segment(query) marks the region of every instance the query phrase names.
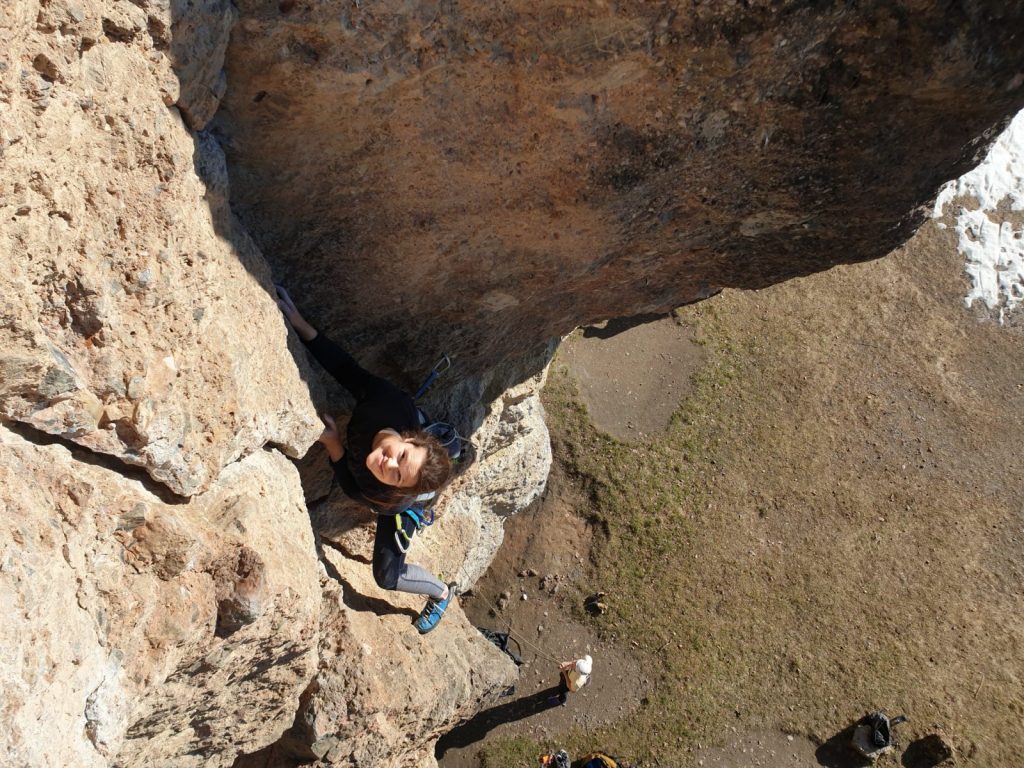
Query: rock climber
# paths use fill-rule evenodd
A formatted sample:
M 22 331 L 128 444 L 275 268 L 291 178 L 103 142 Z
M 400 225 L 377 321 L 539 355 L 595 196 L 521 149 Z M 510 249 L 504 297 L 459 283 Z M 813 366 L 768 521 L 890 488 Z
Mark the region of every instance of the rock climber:
M 333 471 L 346 495 L 374 510 L 377 514 L 372 566 L 376 582 L 383 589 L 425 595 L 429 599 L 414 624 L 421 634 L 431 631 L 441 619 L 456 591 L 456 583 L 446 584 L 422 567 L 405 562 L 405 554 L 396 536 L 406 519 L 401 513 L 421 494 L 439 490 L 451 476 L 451 463 L 447 451 L 436 438 L 422 429 L 413 398 L 394 385 L 366 371 L 348 354 L 304 319 L 286 290 L 276 285 L 279 307 L 302 341 L 320 363 L 356 400 L 343 442 L 334 420 L 328 414 L 322 417 L 326 426 L 319 438 L 327 451 Z

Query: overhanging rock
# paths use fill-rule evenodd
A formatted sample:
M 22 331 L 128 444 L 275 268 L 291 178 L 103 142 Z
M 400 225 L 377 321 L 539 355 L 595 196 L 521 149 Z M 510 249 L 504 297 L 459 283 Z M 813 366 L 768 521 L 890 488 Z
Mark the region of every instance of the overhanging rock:
M 884 2 L 602 3 L 527 2 L 460 4 L 441 2 L 241 2 L 227 61 L 230 89 L 214 124 L 228 140 L 233 203 L 265 251 L 329 329 L 396 370 L 425 369 L 441 349 L 457 356 L 464 376 L 507 367 L 506 382 L 539 369 L 537 350 L 546 340 L 600 319 L 669 309 L 723 287 L 758 287 L 840 263 L 880 257 L 908 238 L 941 184 L 978 162 L 987 142 L 1024 103 L 1024 5 L 1002 0 Z

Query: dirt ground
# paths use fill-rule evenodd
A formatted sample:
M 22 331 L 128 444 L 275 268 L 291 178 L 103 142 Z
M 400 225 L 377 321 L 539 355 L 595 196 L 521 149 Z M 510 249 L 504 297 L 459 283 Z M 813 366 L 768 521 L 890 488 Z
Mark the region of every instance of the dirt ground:
M 936 733 L 955 750 L 959 765 L 1008 768 L 1024 765 L 1024 511 L 1022 328 L 1015 318 L 1002 327 L 982 309 L 965 309 L 966 282 L 952 233 L 928 223 L 906 247 L 877 262 L 840 268 L 754 293 L 727 292 L 662 322 L 635 327 L 630 345 L 584 346 L 577 335 L 554 365 L 546 398 L 557 464 L 542 504 L 508 523 L 506 543 L 491 570 L 463 605 L 477 624 L 512 630 L 525 639 L 523 677 L 509 703 L 556 683 L 553 658 L 589 652 L 596 658 L 593 684 L 562 706 L 538 711 L 495 710 L 507 722 L 469 727 L 439 761 L 443 768 L 530 764 L 542 748 L 605 749 L 648 766 L 861 765 L 846 749 L 846 729 L 867 712 L 879 708 L 911 718 L 897 730 L 899 748 L 878 765 L 922 768 L 939 764 L 922 745 Z M 662 365 L 677 365 L 675 412 L 659 426 L 642 421 L 627 396 L 665 375 Z M 585 413 L 602 410 L 636 439 L 613 439 L 614 422 L 596 430 Z M 607 590 L 608 613 L 592 617 L 582 606 L 586 595 Z M 651 341 L 675 321 L 687 327 L 665 347 Z M 593 370 L 619 370 L 621 382 L 585 381 Z M 504 611 L 493 607 L 504 590 L 510 595 Z
M 575 334 L 560 348 L 559 363 L 571 371 L 593 424 L 597 429 L 624 441 L 638 440 L 664 431 L 681 400 L 689 393 L 691 380 L 703 361 L 704 349 L 693 342 L 693 330 L 677 315 L 617 329 L 614 323 L 606 323 L 603 327 L 586 329 Z
M 477 626 L 512 634 L 519 640 L 509 645 L 523 660 L 515 692 L 442 744 L 444 768 L 468 768 L 478 765 L 479 738 L 527 734 L 540 740 L 577 727 L 587 730 L 616 722 L 636 708 L 643 691 L 650 682 L 643 673 L 641 661 L 629 646 L 603 639 L 575 615 L 571 605 L 578 600 L 578 587 L 589 580 L 592 533 L 578 513 L 583 501 L 556 464 L 543 501 L 507 522 L 505 542 L 486 576 L 471 594 L 460 598 L 464 610 Z M 581 657 L 589 653 L 603 673 L 593 676 L 593 683 L 574 694 L 564 708 L 555 702 L 537 712 L 528 706 L 508 712 L 508 704 L 525 699 L 559 684 L 558 662 Z M 626 699 L 617 694 L 624 690 L 631 692 Z M 502 593 L 507 593 L 507 604 L 502 607 Z

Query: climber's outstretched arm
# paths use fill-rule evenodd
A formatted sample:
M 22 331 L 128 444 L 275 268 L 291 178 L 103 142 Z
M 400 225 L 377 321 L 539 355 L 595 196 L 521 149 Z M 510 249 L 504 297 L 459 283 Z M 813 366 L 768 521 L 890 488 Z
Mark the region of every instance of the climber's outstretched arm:
M 391 388 L 390 384 L 362 368 L 349 354 L 306 321 L 283 286 L 277 285 L 278 305 L 285 316 L 307 347 L 322 366 L 359 401 L 366 399 L 369 395 L 383 388 Z

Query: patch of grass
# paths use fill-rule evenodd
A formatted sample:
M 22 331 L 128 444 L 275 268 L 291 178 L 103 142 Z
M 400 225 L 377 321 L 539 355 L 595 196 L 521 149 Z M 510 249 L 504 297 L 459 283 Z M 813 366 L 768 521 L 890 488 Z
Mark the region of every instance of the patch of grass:
M 1003 768 L 1019 757 L 1024 702 L 1014 682 L 1023 670 L 1024 607 L 1019 570 L 1021 542 L 1006 531 L 1020 531 L 1022 473 L 1003 446 L 1019 446 L 1020 417 L 988 405 L 1019 400 L 1019 343 L 962 321 L 959 308 L 904 306 L 891 300 L 899 289 L 914 301 L 932 294 L 913 281 L 936 278 L 910 260 L 900 268 L 863 265 L 749 294 L 730 293 L 680 311 L 706 351 L 705 362 L 665 432 L 639 444 L 625 444 L 594 430 L 571 378 L 555 360 L 543 397 L 556 458 L 587 500 L 582 512 L 600 533 L 592 546 L 588 587 L 608 591 L 609 612 L 597 618 L 572 611 L 608 641 L 637 654 L 650 679 L 624 703 L 635 710 L 597 731 L 552 734 L 577 755 L 598 747 L 653 766 L 691 766 L 694 748 L 739 734 L 774 728 L 824 741 L 873 708 L 907 711 L 913 719 L 900 734 L 909 742 L 940 722 L 972 765 Z M 506 756 L 485 765 L 531 765 L 546 744 L 518 738 L 486 745 L 486 754 Z M 1002 362 L 977 365 L 979 347 Z M 986 477 L 981 499 L 977 477 Z
M 707 486 L 704 477 L 722 452 L 721 432 L 731 426 L 730 409 L 737 400 L 757 397 L 737 386 L 756 354 L 750 343 L 736 342 L 723 332 L 715 309 L 688 310 L 690 321 L 699 323 L 699 336 L 707 350 L 707 362 L 696 375 L 691 394 L 673 415 L 667 432 L 645 443 L 625 444 L 593 428 L 573 380 L 563 366 L 554 363 L 543 396 L 555 455 L 570 476 L 584 489 L 592 505 L 586 514 L 602 524 L 607 534 L 596 550 L 601 572 L 621 591 L 638 596 L 634 605 L 616 605 L 613 620 L 622 631 L 646 636 L 652 630 L 650 610 L 661 603 L 660 590 L 649 583 L 657 575 L 664 580 L 664 560 L 685 549 L 692 539 L 702 506 L 706 504 Z
M 709 498 L 708 475 L 714 473 L 726 446 L 720 434 L 732 427 L 731 408 L 739 400 L 757 399 L 757 394 L 740 387 L 755 355 L 751 346 L 725 336 L 714 311 L 703 309 L 691 315 L 701 325 L 700 334 L 708 359 L 693 383 L 692 393 L 674 414 L 666 433 L 645 443 L 626 444 L 594 429 L 572 378 L 557 361 L 552 367 L 543 396 L 555 457 L 590 502 L 586 514 L 604 533 L 593 549 L 595 588 L 610 591 L 610 612 L 601 618 L 579 617 L 593 622 L 606 640 L 628 640 L 660 667 L 661 682 L 641 706 L 647 715 L 630 719 L 628 728 L 609 728 L 598 734 L 562 734 L 562 745 L 585 752 L 598 743 L 640 759 L 690 746 L 694 737 L 717 722 L 708 698 L 690 690 L 682 697 L 676 691 L 690 688 L 698 657 L 705 676 L 713 666 L 726 675 L 736 662 L 735 654 L 716 641 L 718 659 L 706 659 L 710 643 L 687 611 L 685 558 L 694 546 L 695 536 Z M 516 748 L 536 749 L 542 745 L 516 740 Z M 507 755 L 512 747 L 504 743 L 499 752 Z
M 499 738 L 489 743 L 485 751 L 481 753 L 481 768 L 508 768 L 508 766 L 538 766 L 538 757 L 548 751 L 561 748 L 550 744 L 545 746 L 534 740 L 523 737 Z

